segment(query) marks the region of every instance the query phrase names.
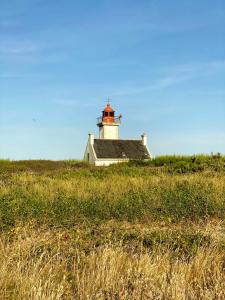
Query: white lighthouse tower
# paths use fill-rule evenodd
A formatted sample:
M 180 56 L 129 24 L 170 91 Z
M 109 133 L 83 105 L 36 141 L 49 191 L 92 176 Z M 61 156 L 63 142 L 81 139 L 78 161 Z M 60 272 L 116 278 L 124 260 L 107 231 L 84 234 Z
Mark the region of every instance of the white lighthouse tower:
M 102 116 L 97 119 L 97 125 L 99 128 L 99 139 L 107 139 L 118 140 L 119 138 L 119 127 L 121 123 L 121 114 L 119 117 L 115 117 L 115 112 L 112 108 L 109 103 L 108 103 L 104 110 L 102 112 Z

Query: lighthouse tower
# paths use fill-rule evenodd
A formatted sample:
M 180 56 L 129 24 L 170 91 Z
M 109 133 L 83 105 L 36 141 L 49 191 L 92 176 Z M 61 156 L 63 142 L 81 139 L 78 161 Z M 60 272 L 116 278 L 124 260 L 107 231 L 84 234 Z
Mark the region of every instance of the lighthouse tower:
M 108 104 L 102 112 L 102 116 L 98 118 L 97 119 L 97 125 L 99 128 L 99 139 L 107 139 L 118 140 L 119 138 L 119 130 L 118 130 L 121 123 L 121 115 L 118 117 L 115 116 L 115 112 L 108 102 Z

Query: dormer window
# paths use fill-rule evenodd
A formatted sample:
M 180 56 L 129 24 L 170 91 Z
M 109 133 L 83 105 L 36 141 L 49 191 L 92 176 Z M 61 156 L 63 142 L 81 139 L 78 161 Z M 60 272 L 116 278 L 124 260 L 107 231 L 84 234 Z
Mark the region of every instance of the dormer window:
M 127 157 L 125 152 L 122 152 L 122 157 L 125 158 Z

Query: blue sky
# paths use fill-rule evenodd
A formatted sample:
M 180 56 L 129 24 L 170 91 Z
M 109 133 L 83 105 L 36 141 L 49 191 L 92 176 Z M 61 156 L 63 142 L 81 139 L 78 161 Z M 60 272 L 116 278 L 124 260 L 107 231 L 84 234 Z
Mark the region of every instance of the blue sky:
M 0 157 L 14 159 L 59 159 L 82 158 L 89 131 L 98 134 L 96 119 L 105 105 L 107 95 L 111 98 L 112 106 L 123 115 L 123 123 L 120 129 L 121 138 L 138 138 L 145 131 L 149 137 L 149 146 L 153 155 L 172 154 L 186 154 L 220 152 L 225 153 L 225 0 L 219 0 L 122 0 L 79 0 L 0 0 Z

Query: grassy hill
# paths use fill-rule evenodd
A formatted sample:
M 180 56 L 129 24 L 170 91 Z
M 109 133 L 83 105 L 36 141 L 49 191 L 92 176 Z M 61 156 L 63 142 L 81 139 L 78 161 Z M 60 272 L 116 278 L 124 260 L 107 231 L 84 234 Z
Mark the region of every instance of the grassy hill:
M 225 219 L 225 157 L 220 155 L 208 156 L 170 156 L 160 157 L 145 163 L 136 161 L 125 164 L 115 165 L 105 168 L 99 168 L 75 161 L 0 161 L 0 271 L 2 275 L 0 282 L 0 299 L 221 299 L 225 299 Z

